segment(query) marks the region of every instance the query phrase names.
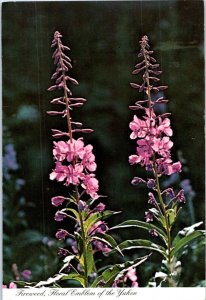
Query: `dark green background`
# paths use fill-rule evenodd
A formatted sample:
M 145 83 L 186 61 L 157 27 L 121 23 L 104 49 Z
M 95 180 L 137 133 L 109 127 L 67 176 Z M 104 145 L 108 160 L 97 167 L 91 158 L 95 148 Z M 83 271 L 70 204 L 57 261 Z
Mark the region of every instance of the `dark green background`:
M 85 141 L 93 144 L 98 166 L 97 176 L 100 182 L 100 193 L 108 196 L 105 201 L 109 209 L 122 210 L 122 215 L 110 221 L 110 225 L 129 218 L 144 219 L 144 212 L 147 208 L 146 190 L 132 187 L 130 181 L 134 175 L 139 176 L 145 174 L 141 168 L 129 166 L 127 157 L 135 152 L 135 143 L 129 139 L 130 132 L 128 125 L 134 114 L 127 108 L 140 96 L 130 88 L 129 83 L 138 80 L 131 73 L 137 61 L 138 42 L 142 35 L 148 35 L 156 57 L 163 71 L 162 82 L 170 87 L 165 94 L 170 100 L 167 110 L 172 112 L 172 125 L 174 132 L 173 140 L 175 144 L 173 150 L 174 160 L 178 150 L 182 150 L 190 173 L 182 174 L 182 178 L 190 178 L 196 194 L 194 204 L 196 221 L 204 219 L 204 95 L 203 1 L 195 1 L 166 1 L 50 2 L 19 2 L 3 3 L 2 8 L 3 78 L 3 124 L 7 129 L 4 134 L 4 141 L 13 140 L 17 153 L 18 160 L 21 165 L 20 176 L 26 180 L 24 191 L 26 198 L 36 203 L 36 207 L 29 211 L 30 226 L 53 236 L 58 227 L 53 218 L 54 211 L 50 204 L 50 198 L 61 192 L 61 185 L 49 181 L 49 174 L 53 166 L 51 128 L 63 129 L 65 124 L 62 118 L 46 116 L 46 111 L 55 109 L 50 104 L 53 94 L 46 91 L 51 84 L 50 78 L 54 68 L 51 57 L 52 53 L 50 46 L 54 31 L 59 30 L 63 35 L 63 42 L 71 48 L 70 56 L 73 64 L 72 76 L 80 82 L 79 86 L 73 88 L 73 95 L 87 98 L 88 102 L 84 107 L 76 110 L 73 115 L 75 120 L 83 122 L 86 127 L 93 128 L 96 132 L 85 136 Z M 29 114 L 29 110 L 21 110 L 25 105 L 34 107 L 39 113 L 39 118 Z M 123 235 L 130 235 L 124 231 Z M 187 221 L 182 225 L 188 225 Z

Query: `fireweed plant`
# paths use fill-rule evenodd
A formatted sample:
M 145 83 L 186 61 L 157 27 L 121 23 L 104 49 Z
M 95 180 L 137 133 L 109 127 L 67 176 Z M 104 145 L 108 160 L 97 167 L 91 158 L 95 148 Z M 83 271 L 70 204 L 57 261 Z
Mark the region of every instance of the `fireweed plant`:
M 130 165 L 139 164 L 146 172 L 146 179 L 138 177 L 134 177 L 131 183 L 134 185 L 145 184 L 148 189 L 148 205 L 149 209 L 145 212 L 145 222 L 134 220 L 126 221 L 112 229 L 125 228 L 132 226 L 149 230 L 150 240 L 138 240 L 125 241 L 118 246 L 122 251 L 127 249 L 143 248 L 158 252 L 163 257 L 161 272 L 156 272 L 154 278 L 149 282 L 149 286 L 177 286 L 181 271 L 181 262 L 178 260 L 190 243 L 199 238 L 203 237 L 203 231 L 194 229 L 202 224 L 202 222 L 197 223 L 180 231 L 175 235 L 173 228 L 177 218 L 186 200 L 183 188 L 176 192 L 171 186 L 164 189 L 161 188 L 161 179 L 179 172 L 181 172 L 181 162 L 173 162 L 171 155 L 171 149 L 173 145 L 171 138 L 173 134 L 170 124 L 169 113 L 165 113 L 156 115 L 155 110 L 155 106 L 169 102 L 163 97 L 154 97 L 154 95 L 167 89 L 167 86 L 163 86 L 159 84 L 160 79 L 158 78 L 162 72 L 154 57 L 149 45 L 147 36 L 143 36 L 140 42 L 140 50 L 138 57 L 142 60 L 136 66 L 132 74 L 142 74 L 142 83 L 130 83 L 131 87 L 138 90 L 143 94 L 143 99 L 139 100 L 133 105 L 129 107 L 132 111 L 137 111 L 129 125 L 132 132 L 129 139 L 136 141 L 136 153 L 129 157 L 129 161 Z M 154 243 L 154 240 L 159 240 L 159 243 Z M 152 224 L 156 221 L 156 225 Z
M 66 246 L 59 249 L 59 254 L 63 259 L 64 263 L 58 274 L 45 281 L 38 282 L 34 287 L 49 286 L 60 286 L 61 281 L 69 280 L 78 281 L 82 287 L 95 287 L 124 286 L 128 285 L 133 287 L 138 286 L 135 267 L 145 261 L 148 256 L 131 261 L 128 261 L 108 267 L 104 265 L 101 273 L 96 269 L 94 255 L 97 251 L 107 256 L 113 250 L 119 251 L 121 258 L 123 255 L 116 242 L 112 236 L 107 233 L 109 229 L 104 220 L 116 213 L 105 209 L 105 204 L 97 201 L 101 197 L 99 194 L 99 183 L 94 173 L 97 167 L 93 150 L 93 146 L 89 144 L 85 144 L 83 137 L 76 139 L 73 135 L 93 132 L 93 129 L 83 128 L 83 124 L 72 119 L 71 113 L 74 108 L 81 107 L 87 99 L 74 97 L 70 89 L 70 83 L 78 85 L 78 82 L 73 78 L 69 76 L 69 71 L 72 67 L 70 58 L 66 53 L 70 50 L 68 46 L 63 45 L 61 40 L 62 35 L 56 30 L 51 47 L 55 49 L 53 55 L 54 62 L 56 69 L 51 78 L 55 80 L 55 84 L 48 88 L 48 91 L 60 90 L 63 93 L 60 97 L 52 99 L 51 103 L 57 106 L 62 106 L 64 110 L 58 111 L 48 111 L 47 113 L 52 116 L 60 116 L 66 119 L 67 130 L 63 131 L 56 129 L 52 129 L 53 137 L 61 140 L 54 141 L 53 156 L 54 156 L 55 166 L 50 175 L 50 180 L 59 182 L 65 186 L 68 190 L 67 195 L 60 195 L 54 196 L 51 200 L 52 205 L 58 208 L 54 218 L 57 223 L 68 221 L 71 228 L 70 222 L 74 222 L 74 232 L 69 231 L 62 225 L 56 233 L 56 238 L 61 241 L 66 241 Z

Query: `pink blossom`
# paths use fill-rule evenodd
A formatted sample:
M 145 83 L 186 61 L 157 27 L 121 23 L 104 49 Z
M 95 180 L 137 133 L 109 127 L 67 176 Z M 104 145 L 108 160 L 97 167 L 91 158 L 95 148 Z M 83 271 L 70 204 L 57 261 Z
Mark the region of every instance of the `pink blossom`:
M 155 138 L 154 136 L 153 142 L 152 149 L 156 152 L 163 157 L 165 157 L 169 155 L 169 152 L 173 145 L 173 142 L 168 138 L 170 137 L 163 137 L 162 139 L 158 138 Z
M 66 182 L 66 185 L 69 186 L 69 184 L 78 185 L 80 182 L 80 180 L 83 176 L 83 166 L 80 164 L 76 164 L 74 167 L 71 165 L 68 166 L 68 170 Z
M 14 282 L 12 282 L 10 283 L 8 288 L 10 289 L 14 289 L 18 287 L 17 286 Z M 2 288 L 7 288 L 7 285 L 2 285 Z
M 72 141 L 69 140 L 68 143 L 68 150 L 67 157 L 66 157 L 68 162 L 70 162 L 77 158 L 82 158 L 85 152 L 84 147 L 84 141 L 83 143 L 82 139 L 77 139 L 79 140 L 72 139 Z
M 88 232 L 90 235 L 94 235 L 96 233 L 104 233 L 109 230 L 108 229 L 108 228 L 104 221 L 101 221 L 101 220 L 97 222 L 93 225 L 92 226 L 89 230 Z
M 176 163 L 165 165 L 165 173 L 166 175 L 170 175 L 174 173 L 178 173 L 181 172 L 181 168 L 182 166 L 180 162 L 176 162 Z
M 31 274 L 31 270 L 25 269 L 25 270 L 21 272 L 21 275 L 24 279 L 29 280 L 30 280 Z
M 134 268 L 130 267 L 127 271 L 126 274 L 114 281 L 113 285 L 111 286 L 114 287 L 118 287 L 124 285 L 124 283 L 128 282 L 128 279 L 131 283 L 130 282 L 131 286 L 132 287 L 139 287 L 138 282 L 137 283 L 138 278 L 136 274 L 136 270 Z
M 63 141 L 58 141 L 60 142 L 54 142 L 54 146 L 55 146 L 53 150 L 53 154 L 56 160 L 59 161 L 63 161 L 66 157 L 67 152 L 68 154 L 69 147 L 68 149 L 68 145 L 67 143 Z
M 170 126 L 170 120 L 167 118 L 166 118 L 162 121 L 161 117 L 159 117 L 159 124 L 158 129 L 159 131 L 164 133 L 168 136 L 172 136 L 173 132 Z
M 95 212 L 100 212 L 104 211 L 106 206 L 104 206 L 106 205 L 100 202 L 92 211 Z
M 68 173 L 68 169 L 67 167 L 62 165 L 60 161 L 59 163 L 57 160 L 55 167 L 55 168 L 50 175 L 50 180 L 54 180 L 55 179 L 60 182 L 61 182 L 62 180 L 63 182 L 66 177 Z
M 97 193 L 97 192 L 99 188 L 99 184 L 97 179 L 96 179 L 94 174 L 88 174 L 83 176 L 83 183 L 81 185 L 86 191 L 86 193 L 90 195 L 92 199 L 98 199 L 99 197 Z
M 126 275 L 132 282 L 137 281 L 136 270 L 134 268 L 130 267 L 128 270 Z
M 92 154 L 92 149 L 93 149 L 92 145 L 87 145 L 84 149 L 84 153 L 82 161 L 83 166 L 87 168 L 90 172 L 94 172 L 96 170 L 97 166 L 95 162 L 95 157 L 93 153 Z
M 145 137 L 146 134 L 148 129 L 145 121 L 144 121 L 140 119 L 135 115 L 134 116 L 134 120 L 131 122 L 130 122 L 129 126 L 132 131 L 133 131 L 130 136 L 131 139 L 136 139 L 137 137 L 142 138 L 140 137 Z
M 139 163 L 141 160 L 141 158 L 139 156 L 135 155 L 130 155 L 129 158 L 129 162 L 131 165 Z
M 138 282 L 132 282 L 132 287 L 137 287 L 135 288 L 139 287 Z

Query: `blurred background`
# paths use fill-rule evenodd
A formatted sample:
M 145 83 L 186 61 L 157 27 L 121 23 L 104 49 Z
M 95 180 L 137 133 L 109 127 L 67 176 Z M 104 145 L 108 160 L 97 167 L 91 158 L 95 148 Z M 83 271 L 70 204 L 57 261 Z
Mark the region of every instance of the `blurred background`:
M 203 1 L 128 1 L 62 2 L 11 2 L 2 4 L 3 103 L 3 143 L 4 246 L 4 279 L 5 283 L 18 277 L 24 280 L 40 280 L 52 275 L 58 268 L 57 248 L 59 245 L 54 238 L 58 225 L 54 220 L 54 210 L 50 198 L 61 193 L 61 185 L 49 181 L 49 174 L 53 166 L 51 128 L 63 129 L 65 125 L 63 118 L 47 116 L 46 111 L 55 109 L 49 102 L 54 96 L 46 90 L 52 84 L 50 77 L 54 70 L 50 45 L 55 31 L 60 31 L 63 36 L 63 43 L 71 48 L 70 55 L 73 65 L 71 75 L 79 81 L 80 85 L 72 88 L 73 96 L 85 97 L 88 101 L 84 107 L 74 111 L 73 118 L 84 123 L 86 127 L 95 129 L 95 133 L 85 135 L 85 142 L 93 144 L 98 166 L 97 177 L 100 182 L 100 193 L 109 196 L 104 200 L 109 209 L 123 212 L 107 222 L 111 226 L 127 219 L 144 219 L 144 213 L 147 208 L 147 190 L 143 187 L 132 187 L 130 181 L 135 176 L 145 176 L 144 170 L 136 166 L 129 166 L 127 157 L 135 152 L 135 143 L 129 139 L 130 131 L 128 127 L 134 113 L 127 108 L 142 96 L 130 88 L 129 82 L 138 82 L 137 76 L 131 75 L 134 66 L 138 61 L 139 41 L 144 34 L 148 35 L 155 57 L 160 64 L 163 72 L 161 79 L 162 84 L 170 86 L 165 94 L 170 101 L 166 110 L 172 113 L 172 125 L 174 136 L 173 158 L 181 160 L 184 166 L 182 174 L 162 183 L 166 186 L 170 184 L 177 188 L 182 184 L 187 191 L 188 200 L 180 216 L 178 226 L 186 226 L 204 219 L 204 53 L 203 38 L 204 34 Z M 201 285 L 204 275 L 203 245 L 197 245 L 188 250 L 188 256 L 183 259 L 184 270 L 181 285 L 188 286 Z M 159 260 L 154 256 L 151 261 L 139 269 L 139 282 L 142 287 L 154 273 Z M 140 231 L 126 231 L 118 233 L 117 239 L 138 238 L 145 235 Z

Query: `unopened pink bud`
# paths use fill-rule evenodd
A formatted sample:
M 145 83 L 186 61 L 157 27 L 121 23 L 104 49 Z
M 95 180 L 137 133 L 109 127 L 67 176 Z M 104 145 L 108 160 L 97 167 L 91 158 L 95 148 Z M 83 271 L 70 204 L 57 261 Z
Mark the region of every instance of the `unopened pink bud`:
M 52 86 L 47 89 L 48 91 L 52 91 L 56 89 L 57 87 L 57 85 L 53 85 L 55 86 Z

